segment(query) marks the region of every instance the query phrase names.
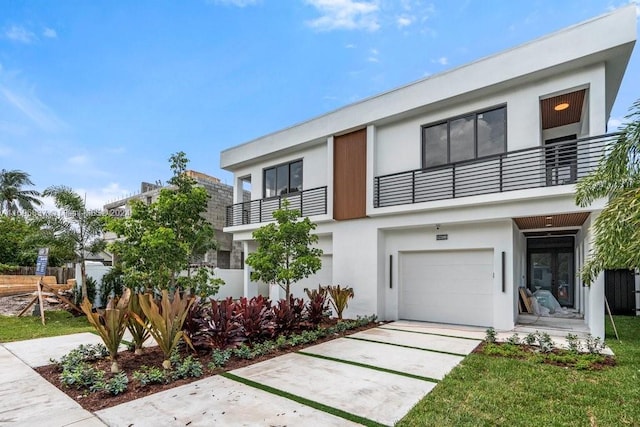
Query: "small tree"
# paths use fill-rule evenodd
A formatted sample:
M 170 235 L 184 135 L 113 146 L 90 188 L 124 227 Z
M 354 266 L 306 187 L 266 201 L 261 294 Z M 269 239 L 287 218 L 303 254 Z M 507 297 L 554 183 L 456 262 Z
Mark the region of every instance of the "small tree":
M 123 238 L 110 245 L 110 249 L 117 255 L 122 265 L 126 285 L 139 291 L 148 289 L 159 290 L 190 289 L 196 294 L 203 296 L 215 294 L 223 280 L 210 277 L 207 268 L 198 268 L 193 275 L 190 268 L 190 262 L 195 256 L 215 247 L 214 230 L 202 215 L 207 209 L 207 203 L 209 196 L 204 188 L 196 185 L 195 181 L 185 173 L 188 160 L 184 152 L 178 152 L 169 158 L 173 175 L 168 182 L 171 186 L 161 189 L 157 200 L 150 205 L 138 199 L 130 202 L 131 215 L 127 218 L 108 218 L 106 228 Z M 188 277 L 178 277 L 182 271 L 188 271 Z
M 43 216 L 44 224 L 55 230 L 56 238 L 67 239 L 74 242 L 78 259 L 81 264 L 82 294 L 83 299 L 87 297 L 87 281 L 85 263 L 85 256 L 86 252 L 95 253 L 99 252 L 105 248 L 105 243 L 102 237 L 104 223 L 101 212 L 97 210 L 87 210 L 85 200 L 70 188 L 63 186 L 52 186 L 45 190 L 41 195 L 53 197 L 56 207 L 63 210 L 63 216 Z
M 586 207 L 599 198 L 608 198 L 608 202 L 594 223 L 594 246 L 581 272 L 581 277 L 585 283 L 592 283 L 600 272 L 605 269 L 631 269 L 640 267 L 640 99 L 631 106 L 631 112 L 626 118 L 630 120 L 623 128 L 621 133 L 612 149 L 602 160 L 594 172 L 577 183 L 576 201 L 578 205 Z
M 258 244 L 257 250 L 247 256 L 246 263 L 254 269 L 251 275 L 251 280 L 260 280 L 269 284 L 277 284 L 285 291 L 287 302 L 290 296 L 290 285 L 315 273 L 321 268 L 321 257 L 323 253 L 321 249 L 311 247 L 318 241 L 318 237 L 310 232 L 317 227 L 307 217 L 300 219 L 300 211 L 293 209 L 289 209 L 289 202 L 284 199 L 282 207 L 273 213 L 276 222 L 268 224 L 253 232 L 253 237 Z

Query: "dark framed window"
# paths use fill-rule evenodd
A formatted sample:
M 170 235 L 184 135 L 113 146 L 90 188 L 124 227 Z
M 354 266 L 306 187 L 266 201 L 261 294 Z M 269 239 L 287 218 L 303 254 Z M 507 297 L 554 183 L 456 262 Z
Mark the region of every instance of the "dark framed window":
M 436 123 L 422 126 L 422 167 L 427 168 L 500 154 L 506 152 L 506 106 L 499 106 L 491 109 L 475 112 L 452 118 Z
M 303 164 L 302 159 L 264 169 L 263 176 L 263 197 L 265 198 L 277 196 L 295 192 L 302 191 L 303 181 Z

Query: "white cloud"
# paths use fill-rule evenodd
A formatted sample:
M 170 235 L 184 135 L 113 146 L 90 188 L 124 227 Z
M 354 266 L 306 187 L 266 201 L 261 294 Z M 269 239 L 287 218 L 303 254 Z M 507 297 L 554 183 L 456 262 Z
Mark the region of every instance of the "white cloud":
M 346 47 L 344 48 L 349 49 L 353 49 L 357 47 L 355 44 L 348 44 L 344 46 Z
M 352 30 L 362 30 L 375 31 L 379 29 L 378 15 L 379 7 L 376 1 L 336 0 L 306 0 L 306 3 L 314 7 L 321 13 L 320 17 L 313 20 L 307 21 L 307 25 L 320 31 L 328 31 L 341 29 Z
M 443 57 L 438 58 L 430 61 L 433 63 L 436 63 L 442 65 L 448 65 L 449 61 L 448 62 L 448 58 L 443 56 Z
M 367 59 L 367 61 L 376 63 L 379 62 L 379 56 L 378 58 L 379 52 L 377 49 L 373 48 L 369 50 L 370 55 L 369 56 Z
M 621 129 L 622 127 L 628 123 L 628 119 L 621 117 L 611 117 L 608 122 L 607 124 L 607 128 L 608 132 L 614 132 Z
M 0 83 L 0 93 L 8 103 L 16 109 L 20 111 L 35 123 L 39 127 L 44 130 L 50 132 L 55 132 L 63 129 L 67 127 L 65 123 L 59 119 L 53 111 L 49 107 L 39 100 L 37 96 L 33 93 L 19 93 L 4 86 Z M 2 96 L 0 96 L 1 101 Z
M 86 155 L 77 155 L 73 156 L 68 159 L 68 163 L 72 165 L 79 166 L 87 165 L 90 161 L 89 157 Z
M 258 4 L 261 0 L 209 0 L 206 2 L 210 3 L 228 6 L 244 7 Z
M 47 38 L 57 38 L 57 33 L 54 29 L 46 27 L 45 27 L 42 33 L 43 36 Z
M 399 28 L 403 28 L 409 26 L 414 22 L 415 18 L 413 16 L 405 15 L 401 15 L 403 16 L 398 16 L 396 19 L 396 23 Z
M 17 25 L 13 25 L 5 30 L 5 37 L 11 40 L 27 44 L 31 43 L 36 40 L 35 34 L 29 31 L 23 27 Z

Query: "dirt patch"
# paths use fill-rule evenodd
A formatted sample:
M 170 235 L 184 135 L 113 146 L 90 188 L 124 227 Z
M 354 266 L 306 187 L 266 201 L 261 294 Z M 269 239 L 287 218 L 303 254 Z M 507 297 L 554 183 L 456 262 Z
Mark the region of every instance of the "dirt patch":
M 0 315 L 9 316 L 17 316 L 24 307 L 26 307 L 32 299 L 34 295 L 31 293 L 17 295 L 0 297 Z M 44 300 L 44 305 L 45 311 L 52 310 L 62 310 L 66 308 L 63 304 L 54 304 Z M 34 305 L 25 313 L 25 316 L 32 314 Z
M 322 338 L 314 342 L 284 349 L 279 349 L 251 360 L 241 359 L 234 356 L 226 363 L 224 368 L 209 369 L 210 355 L 196 355 L 186 350 L 182 350 L 182 356 L 193 355 L 202 363 L 204 370 L 203 377 L 177 380 L 167 384 L 155 384 L 142 386 L 132 378 L 132 373 L 144 365 L 160 367 L 164 358 L 161 350 L 157 347 L 146 348 L 143 355 L 135 355 L 131 350 L 120 353 L 118 361 L 120 368 L 130 377 L 127 391 L 117 396 L 113 396 L 103 392 L 89 393 L 66 387 L 60 382 L 60 368 L 54 364 L 34 369 L 42 376 L 77 402 L 84 408 L 90 411 L 95 411 L 107 408 L 165 390 L 179 386 L 224 372 L 236 369 L 289 353 L 298 351 L 304 348 L 345 336 L 364 330 L 379 326 L 379 322 L 370 324 Z M 93 366 L 106 372 L 110 371 L 110 363 L 107 358 L 94 363 Z

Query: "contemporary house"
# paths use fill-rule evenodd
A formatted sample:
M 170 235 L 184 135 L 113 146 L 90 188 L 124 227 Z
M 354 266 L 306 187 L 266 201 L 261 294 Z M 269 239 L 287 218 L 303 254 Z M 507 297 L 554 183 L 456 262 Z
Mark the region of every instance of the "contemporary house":
M 221 167 L 234 173 L 234 204 L 227 208 L 225 231 L 244 244 L 245 254 L 255 250 L 252 232 L 272 219 L 271 213 L 286 199 L 318 225 L 319 245 L 324 251 L 322 271 L 294 288 L 300 295 L 304 286 L 331 283 L 351 286 L 356 291 L 347 313 L 352 316 L 376 313 L 382 320 L 407 319 L 466 325 L 490 326 L 507 331 L 519 323 L 519 288 L 549 290 L 563 306 L 569 308 L 594 335 L 604 336 L 604 277 L 587 287 L 576 276 L 590 250 L 591 225 L 606 201 L 584 208 L 575 205 L 575 182 L 592 170 L 616 135 L 607 134 L 607 122 L 636 39 L 636 7 L 628 6 L 503 52 L 381 94 L 221 152 Z M 257 287 L 250 280 L 250 269 L 245 265 L 245 295 L 255 295 Z M 243 191 L 250 187 L 251 201 L 243 200 Z

